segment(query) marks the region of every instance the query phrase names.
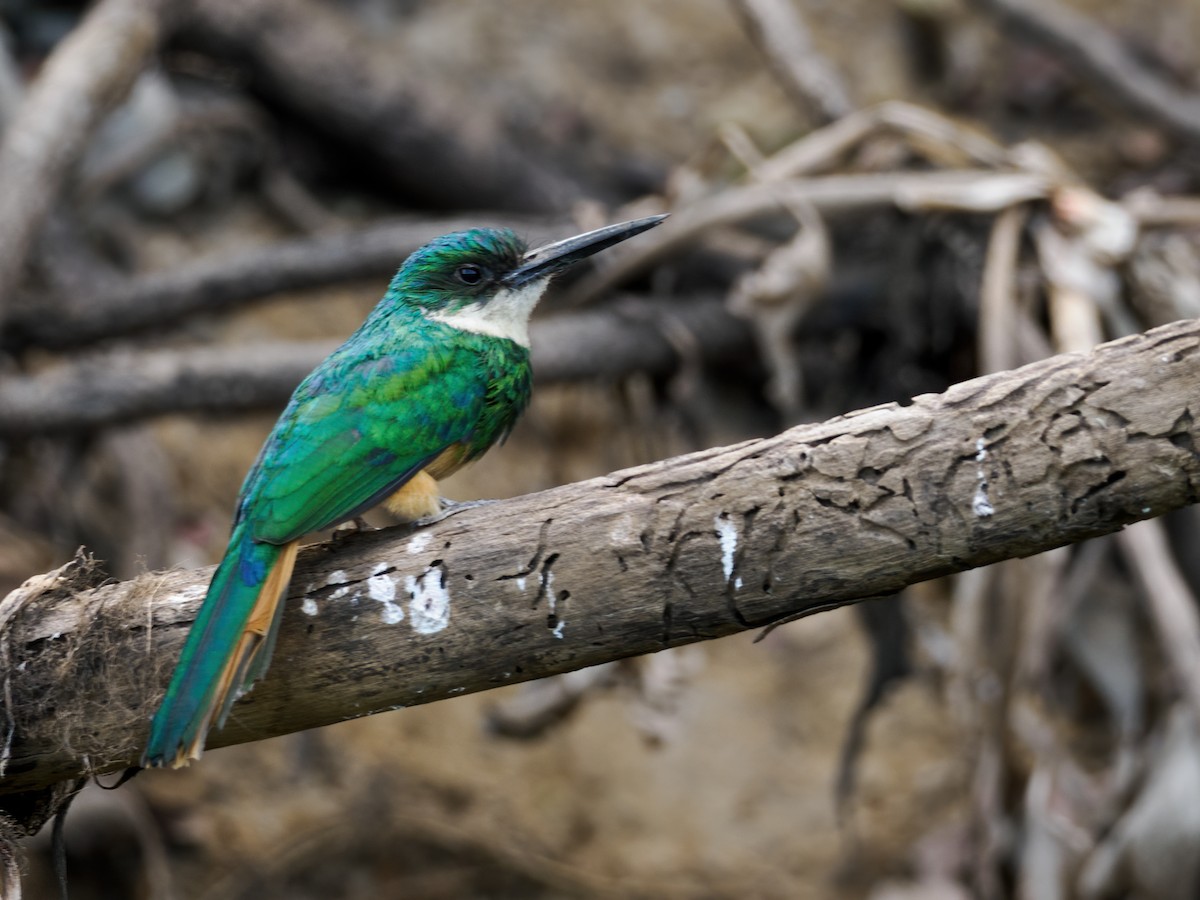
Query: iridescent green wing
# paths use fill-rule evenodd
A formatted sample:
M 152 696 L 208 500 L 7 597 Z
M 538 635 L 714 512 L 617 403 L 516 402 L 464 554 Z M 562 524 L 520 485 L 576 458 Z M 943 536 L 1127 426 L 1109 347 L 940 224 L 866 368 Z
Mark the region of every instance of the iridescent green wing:
M 273 430 L 243 486 L 237 520 L 250 523 L 254 539 L 280 544 L 357 516 L 391 494 L 449 446 L 472 441 L 486 405 L 487 381 L 469 348 L 457 347 L 453 343 L 381 357 L 361 350 L 352 340 L 333 354 L 301 384 Z

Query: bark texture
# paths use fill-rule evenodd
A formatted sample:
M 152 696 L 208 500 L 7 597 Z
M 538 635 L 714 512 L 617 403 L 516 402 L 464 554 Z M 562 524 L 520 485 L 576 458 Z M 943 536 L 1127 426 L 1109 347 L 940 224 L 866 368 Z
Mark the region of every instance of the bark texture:
M 747 630 L 895 591 L 918 581 L 1083 540 L 1191 503 L 1200 495 L 1200 434 L 1190 408 L 1200 394 L 1200 322 L 1187 320 L 1097 348 L 970 381 L 904 405 L 882 406 L 729 447 L 712 449 L 464 512 L 427 529 L 388 529 L 311 547 L 300 556 L 271 673 L 235 710 L 228 728 L 213 735 L 211 747 L 249 741 Z M 32 583 L 0 604 L 0 648 L 7 660 L 3 697 L 11 729 L 0 793 L 30 792 L 85 773 L 111 771 L 134 762 L 183 637 L 204 594 L 210 570 L 148 574 L 132 581 L 85 589 L 88 566 L 77 564 Z

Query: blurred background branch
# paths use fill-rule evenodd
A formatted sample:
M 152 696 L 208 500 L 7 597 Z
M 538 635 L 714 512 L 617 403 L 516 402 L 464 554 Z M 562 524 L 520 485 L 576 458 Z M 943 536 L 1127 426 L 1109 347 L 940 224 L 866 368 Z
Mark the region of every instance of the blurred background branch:
M 153 55 L 162 29 L 166 0 L 105 0 L 99 3 L 77 29 L 56 49 L 6 126 L 0 145 L 0 309 L 4 308 L 24 269 L 29 254 L 65 180 L 105 115 L 122 100 Z
M 284 405 L 300 380 L 337 346 L 333 341 L 255 344 L 251 353 L 243 346 L 114 352 L 87 357 L 29 376 L 11 376 L 0 383 L 0 438 L 27 438 L 39 434 L 86 431 L 168 413 L 276 409 Z M 616 381 L 638 373 L 657 375 L 677 370 L 682 355 L 691 355 L 696 363 L 715 364 L 744 355 L 750 345 L 746 324 L 729 314 L 718 298 L 697 298 L 683 308 L 631 298 L 603 310 L 564 313 L 533 323 L 535 382 Z M 675 334 L 687 335 L 688 347 L 680 348 L 672 341 Z
M 1200 94 L 1183 89 L 1162 77 L 1146 64 L 1108 29 L 1057 0 L 971 0 L 974 4 L 992 14 L 1004 27 L 1044 45 L 1061 56 L 1073 70 L 1093 80 L 1097 88 L 1192 141 L 1200 140 Z

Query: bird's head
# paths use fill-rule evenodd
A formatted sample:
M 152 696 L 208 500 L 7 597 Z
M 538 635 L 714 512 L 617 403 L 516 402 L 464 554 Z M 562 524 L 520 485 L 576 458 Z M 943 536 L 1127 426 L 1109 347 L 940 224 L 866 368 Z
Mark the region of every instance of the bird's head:
M 531 250 L 524 241 L 509 229 L 478 228 L 441 236 L 414 252 L 405 262 L 392 281 L 385 303 L 389 300 L 419 309 L 428 317 L 467 331 L 508 338 L 528 346 L 528 318 L 553 276 L 578 261 L 660 224 L 665 214 L 605 227 Z

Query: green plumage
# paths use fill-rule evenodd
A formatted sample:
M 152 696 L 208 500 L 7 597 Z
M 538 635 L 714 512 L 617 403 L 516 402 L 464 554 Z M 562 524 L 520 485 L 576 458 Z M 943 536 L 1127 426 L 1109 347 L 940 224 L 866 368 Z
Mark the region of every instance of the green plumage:
M 249 540 L 245 526 L 236 527 L 225 556 L 214 575 L 205 601 L 195 621 L 159 713 L 154 720 L 143 765 L 158 765 L 174 756 L 176 747 L 191 745 L 213 725 L 221 726 L 236 695 L 232 695 L 217 706 L 216 690 L 220 674 L 228 660 L 228 654 L 213 653 L 211 648 L 236 647 L 246 620 L 255 604 L 266 573 L 274 564 L 280 553 L 280 546 Z M 238 683 L 249 685 L 253 680 L 252 673 L 244 673 Z
M 528 349 L 510 340 L 462 331 L 430 317 L 430 313 L 450 312 L 476 297 L 452 279 L 459 259 L 488 260 L 494 267 L 517 265 L 525 246 L 509 232 L 481 230 L 443 237 L 410 257 L 366 322 L 299 385 L 260 452 L 241 489 L 233 533 L 152 726 L 143 765 L 161 765 L 204 738 L 209 727 L 221 725 L 234 699 L 265 671 L 277 628 L 277 617 L 260 652 L 234 678 L 235 692 L 218 698 L 219 677 L 229 662 L 281 545 L 355 517 L 381 502 L 448 448 L 462 447 L 464 462 L 476 458 L 505 436 L 529 400 L 531 381 Z
M 464 444 L 468 460 L 476 458 L 507 434 L 528 402 L 531 386 L 529 350 L 513 341 L 459 330 L 429 315 L 450 312 L 478 296 L 452 276 L 462 260 L 488 259 L 493 267 L 517 265 L 525 247 L 511 232 L 481 229 L 442 237 L 411 256 L 395 277 L 386 294 L 361 327 L 300 384 L 260 452 L 241 489 L 235 524 L 245 522 L 253 539 L 280 544 L 355 517 L 389 495 L 447 448 Z
M 601 229 L 527 253 L 525 244 L 508 230 L 479 229 L 443 236 L 420 249 L 406 261 L 365 323 L 299 385 L 264 445 L 240 492 L 232 535 L 152 725 L 142 765 L 178 764 L 200 755 L 210 727 L 222 725 L 234 701 L 266 671 L 275 640 L 298 538 L 358 516 L 391 495 L 429 466 L 436 477 L 478 457 L 507 434 L 530 399 L 531 375 L 525 322 L 550 277 L 573 262 L 660 223 L 660 216 Z
M 300 385 L 244 483 L 237 518 L 248 522 L 253 538 L 279 544 L 357 516 L 387 497 L 444 450 L 464 444 L 467 460 L 476 458 L 506 434 L 529 400 L 530 386 L 529 351 L 511 341 L 462 332 L 406 310 L 398 330 L 395 314 L 385 323 L 368 322 Z

